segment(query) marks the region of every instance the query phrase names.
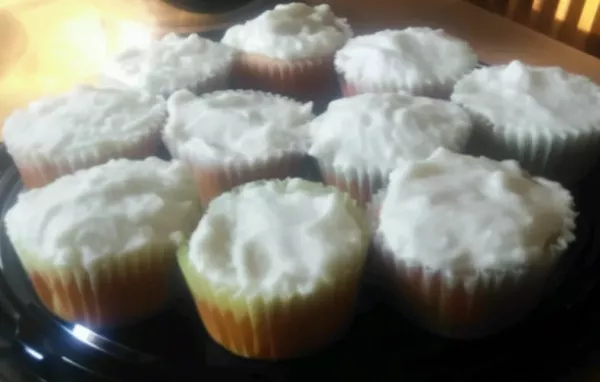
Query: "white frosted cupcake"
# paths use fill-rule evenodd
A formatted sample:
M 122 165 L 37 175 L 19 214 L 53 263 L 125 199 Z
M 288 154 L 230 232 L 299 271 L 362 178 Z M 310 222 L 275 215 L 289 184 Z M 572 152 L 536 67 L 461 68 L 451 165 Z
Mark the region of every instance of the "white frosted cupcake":
M 58 96 L 44 98 L 30 104 L 26 108 L 15 111 L 5 120 L 3 134 L 7 150 L 15 162 L 25 186 L 29 188 L 40 187 L 64 175 L 105 162 L 112 158 L 126 157 L 131 158 L 142 158 L 154 153 L 160 141 L 160 133 L 166 118 L 166 106 L 162 98 L 122 89 L 79 86 L 68 92 Z
M 39 298 L 46 308 L 64 320 L 81 323 L 95 327 L 119 325 L 153 313 L 167 301 L 167 278 L 175 265 L 175 256 L 179 243 L 192 232 L 202 213 L 190 172 L 183 164 L 148 158 L 142 161 L 119 159 L 63 177 L 44 187 L 23 193 L 4 217 L 7 233 L 28 275 Z
M 375 218 L 375 264 L 395 296 L 400 307 L 407 316 L 427 329 L 445 336 L 463 338 L 483 336 L 504 328 L 524 317 L 536 306 L 552 277 L 557 263 L 570 241 L 574 239 L 574 215 L 571 195 L 560 184 L 541 178 L 529 178 L 519 167 L 516 161 L 497 162 L 483 157 L 477 158 L 438 149 L 430 158 L 417 162 L 402 162 L 391 175 L 389 188 L 374 200 L 371 211 Z
M 396 166 L 396 161 L 400 158 L 412 160 L 425 159 L 439 147 L 445 147 L 451 150 L 460 151 L 467 142 L 471 129 L 471 122 L 467 114 L 458 106 L 446 101 L 395 93 L 373 93 L 344 98 L 331 102 L 326 112 L 311 122 L 310 129 L 312 144 L 308 152 L 318 161 L 324 181 L 350 193 L 361 205 L 370 201 L 372 195 L 387 183 L 389 174 Z
M 582 76 L 569 74 L 557 67 L 535 67 L 514 61 L 507 65 L 478 69 L 458 82 L 451 99 L 463 106 L 474 116 L 475 126 L 472 142 L 469 146 L 469 152 L 497 159 L 516 159 L 529 172 L 568 184 L 575 183 L 588 173 L 597 161 L 600 151 L 600 86 Z
M 221 193 L 246 182 L 263 179 L 284 178 L 293 174 L 298 169 L 305 154 L 307 141 L 305 125 L 313 118 L 312 103 L 303 104 L 284 97 L 266 93 L 249 91 L 220 91 L 198 97 L 185 89 L 173 94 L 168 101 L 169 118 L 164 133 L 165 144 L 173 156 L 182 160 L 192 167 L 196 177 L 202 202 L 206 204 Z
M 187 249 L 183 247 L 179 254 L 179 263 L 204 325 L 211 337 L 218 343 L 235 354 L 249 358 L 278 359 L 305 356 L 334 341 L 351 321 L 369 242 L 369 232 L 367 218 L 350 197 L 334 188 L 298 179 L 248 183 L 220 196 L 211 203 L 191 238 Z
M 175 34 L 169 34 L 159 40 L 152 42 L 148 47 L 142 48 L 138 47 L 130 48 L 113 57 L 106 65 L 103 75 L 106 82 L 154 94 L 167 96 L 177 90 L 186 88 L 198 94 L 227 88 L 235 55 L 234 50 L 227 46 L 201 37 L 195 34 L 184 37 L 180 37 Z
M 403 91 L 416 95 L 445 99 L 449 97 L 456 81 L 477 67 L 478 57 L 467 42 L 448 35 L 444 31 L 420 27 L 401 30 L 385 30 L 369 35 L 358 36 L 350 40 L 335 56 L 335 67 L 340 79 L 343 94 L 347 96 L 361 93 L 374 92 Z
M 234 79 L 239 87 L 278 93 L 305 100 L 313 99 L 331 91 L 335 84 L 335 75 L 333 69 L 333 57 L 335 52 L 344 45 L 353 33 L 345 20 L 335 16 L 328 5 L 324 4 L 312 7 L 302 3 L 279 4 L 274 8 L 243 24 L 234 26 L 227 30 L 221 42 L 241 50 L 234 72 Z

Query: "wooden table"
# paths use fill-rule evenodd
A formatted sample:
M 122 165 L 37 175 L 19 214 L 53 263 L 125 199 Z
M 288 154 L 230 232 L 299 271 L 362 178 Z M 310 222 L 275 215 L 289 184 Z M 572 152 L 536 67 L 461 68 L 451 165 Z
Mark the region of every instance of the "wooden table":
M 101 66 L 104 59 L 120 47 L 113 42 L 138 42 L 145 37 L 132 24 L 121 30 L 113 28 L 116 20 L 151 22 L 153 15 L 149 13 L 148 0 L 0 0 L 0 121 L 4 119 L 13 109 L 26 104 L 40 95 L 58 93 L 78 82 L 87 81 Z M 471 42 L 480 55 L 482 60 L 488 63 L 498 63 L 519 59 L 533 64 L 561 66 L 572 72 L 583 74 L 600 83 L 600 60 L 550 39 L 507 20 L 459 0 L 328 0 L 335 10 L 348 17 L 353 24 L 360 28 L 398 27 L 412 25 L 425 25 L 442 28 Z M 153 16 L 160 22 L 169 8 L 161 10 L 163 16 Z M 210 23 L 210 18 L 199 18 L 200 23 Z M 107 35 L 107 25 L 111 26 L 112 37 Z M 314 3 L 323 1 L 308 0 Z
M 135 24 L 125 24 L 107 34 L 107 26 L 116 21 L 148 21 L 150 16 L 142 0 L 0 0 L 0 122 L 14 109 L 42 95 L 60 92 L 79 82 L 88 81 L 101 66 L 104 60 L 124 43 L 137 43 L 146 38 L 143 28 Z M 443 28 L 448 32 L 469 41 L 475 48 L 483 61 L 492 64 L 518 59 L 532 64 L 561 66 L 572 72 L 585 75 L 600 83 L 600 60 L 590 56 L 460 0 L 328 0 L 338 14 L 345 15 L 358 29 L 374 29 L 420 25 Z M 591 380 L 600 380 L 600 374 L 593 376 Z

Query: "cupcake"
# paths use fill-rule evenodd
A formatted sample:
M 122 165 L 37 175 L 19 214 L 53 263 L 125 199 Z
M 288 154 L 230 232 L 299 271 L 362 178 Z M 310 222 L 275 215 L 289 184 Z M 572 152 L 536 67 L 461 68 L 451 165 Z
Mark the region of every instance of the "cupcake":
M 230 74 L 235 55 L 234 50 L 227 46 L 201 37 L 195 34 L 184 37 L 180 37 L 175 34 L 168 34 L 161 39 L 153 42 L 147 48 L 133 47 L 122 52 L 109 61 L 104 69 L 103 80 L 108 83 L 154 94 L 167 96 L 178 90 L 186 88 L 198 94 L 227 88 Z
M 81 169 L 104 163 L 113 158 L 142 158 L 154 153 L 160 141 L 160 133 L 166 118 L 166 105 L 162 98 L 128 90 L 104 87 L 79 86 L 61 95 L 45 98 L 32 103 L 25 108 L 14 112 L 5 120 L 3 132 L 4 141 L 8 152 L 14 161 L 26 187 L 30 188 L 41 187 L 64 175 L 69 174 Z
M 521 170 L 516 161 L 497 162 L 483 157 L 472 157 L 439 149 L 426 160 L 414 162 L 402 161 L 391 175 L 388 189 L 376 197 L 371 207 L 372 215 L 377 217 L 375 223 L 375 264 L 398 305 L 407 317 L 430 331 L 453 338 L 474 338 L 494 333 L 520 320 L 534 308 L 550 283 L 558 261 L 573 238 L 574 216 L 571 194 L 559 184 L 542 178 L 531 178 Z
M 478 69 L 458 82 L 452 95 L 452 100 L 460 104 L 472 114 L 475 124 L 472 141 L 469 145 L 469 152 L 478 155 L 485 155 L 494 159 L 516 159 L 530 173 L 558 181 L 567 185 L 575 183 L 584 177 L 597 162 L 600 148 L 600 87 L 585 77 L 569 74 L 557 67 L 535 67 L 514 61 L 509 64 Z
M 202 202 L 206 204 L 221 193 L 246 182 L 263 179 L 282 178 L 292 175 L 298 170 L 306 151 L 307 137 L 305 126 L 313 117 L 312 110 L 312 103 L 303 104 L 283 97 L 266 93 L 250 91 L 220 91 L 198 97 L 185 89 L 173 94 L 168 101 L 169 118 L 164 133 L 164 142 L 174 158 L 179 158 L 190 166 L 194 172 Z
M 166 162 L 153 157 L 140 161 L 119 159 L 65 176 L 44 187 L 22 193 L 15 204 L 5 216 L 6 231 L 42 304 L 52 313 L 64 320 L 83 324 L 92 327 L 104 327 L 126 324 L 153 313 L 162 307 L 167 300 L 167 277 L 176 265 L 176 251 L 180 242 L 190 234 L 200 218 L 201 210 L 190 173 L 182 163 Z
M 335 87 L 335 75 L 333 69 L 333 57 L 335 52 L 344 45 L 353 33 L 345 20 L 335 16 L 328 5 L 319 5 L 312 7 L 302 3 L 281 4 L 243 24 L 234 26 L 227 30 L 221 42 L 238 49 L 240 53 L 234 71 L 234 79 L 239 87 L 278 93 L 304 100 L 313 99 L 328 93 Z
M 385 30 L 369 35 L 358 36 L 350 40 L 335 56 L 335 67 L 340 79 L 343 95 L 348 96 L 361 93 L 375 92 L 404 91 L 415 95 L 446 99 L 450 96 L 455 82 L 477 67 L 478 57 L 468 43 L 447 34 L 442 31 L 428 28 L 408 28 L 403 30 Z
M 387 183 L 389 175 L 396 165 L 396 161 L 401 158 L 412 160 L 425 159 L 439 147 L 445 147 L 451 150 L 460 151 L 467 142 L 471 128 L 471 122 L 467 114 L 458 106 L 446 101 L 397 93 L 371 93 L 341 99 L 331 102 L 326 112 L 311 122 L 310 133 L 312 142 L 309 153 L 317 159 L 325 183 L 336 186 L 342 190 L 346 191 L 362 205 L 370 201 L 372 195 Z
M 192 236 L 187 248 L 182 247 L 178 257 L 179 264 L 205 327 L 211 337 L 219 344 L 234 354 L 248 358 L 271 359 L 293 358 L 310 354 L 332 342 L 340 335 L 351 321 L 369 241 L 368 224 L 365 215 L 349 197 L 333 188 L 299 179 L 289 179 L 249 183 L 224 194 L 213 200 Z

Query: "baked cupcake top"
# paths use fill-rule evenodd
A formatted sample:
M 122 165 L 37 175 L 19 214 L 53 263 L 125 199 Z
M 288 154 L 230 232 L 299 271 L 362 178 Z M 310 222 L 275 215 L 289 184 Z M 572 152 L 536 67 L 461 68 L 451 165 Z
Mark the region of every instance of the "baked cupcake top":
M 312 145 L 308 152 L 318 159 L 339 168 L 389 171 L 394 168 L 398 159 L 403 158 L 413 160 L 426 158 L 439 147 L 445 147 L 452 150 L 460 150 L 465 145 L 471 130 L 471 121 L 467 114 L 458 106 L 446 101 L 395 93 L 372 94 L 368 93 L 332 101 L 326 111 L 310 123 L 310 130 Z
M 497 162 L 483 157 L 479 158 L 453 153 L 444 149 L 439 149 L 426 160 L 416 162 L 402 161 L 390 177 L 390 183 L 381 206 L 378 233 L 386 245 L 399 259 L 420 264 L 433 269 L 512 269 L 542 262 L 573 239 L 574 215 L 572 208 L 572 197 L 560 184 L 541 178 L 529 178 L 519 167 L 516 161 Z
M 154 157 L 139 161 L 119 159 L 62 177 L 47 186 L 22 193 L 17 202 L 4 217 L 8 235 L 23 257 L 24 262 L 37 268 L 50 267 L 81 267 L 88 268 L 102 265 L 104 260 L 127 255 L 150 246 L 158 247 L 176 245 L 192 231 L 201 215 L 201 210 L 193 181 L 186 167 L 177 162 L 167 162 Z
M 222 42 L 246 52 L 263 55 L 271 58 L 285 60 L 292 60 L 321 57 L 330 55 L 345 44 L 352 35 L 352 31 L 345 19 L 337 18 L 330 9 L 329 5 L 323 4 L 312 7 L 302 3 L 279 4 L 273 9 L 265 12 L 254 19 L 228 29 L 223 37 Z
M 579 75 L 570 74 L 557 67 L 540 67 L 530 66 L 518 61 L 514 61 L 507 65 L 488 67 L 476 70 L 458 82 L 452 95 L 452 100 L 461 104 L 469 110 L 486 119 L 497 127 L 517 132 L 558 134 L 584 131 L 592 129 L 600 129 L 600 87 L 587 78 Z
M 419 27 L 413 27 L 402 30 L 388 30 L 380 31 L 370 35 L 359 36 L 352 39 L 341 49 L 335 54 L 335 69 L 350 82 L 362 84 L 383 89 L 416 88 L 431 84 L 447 83 L 451 84 L 474 69 L 478 62 L 477 56 L 467 42 L 448 35 L 441 30 Z
M 104 87 L 79 86 L 66 93 L 56 96 L 44 98 L 29 104 L 26 108 L 15 111 L 5 120 L 3 134 L 8 153 L 34 157 L 38 155 L 64 157 L 92 150 L 101 153 L 106 150 L 111 151 L 127 142 L 135 141 L 159 132 L 164 121 L 166 108 L 163 98 L 128 90 Z
M 212 201 L 190 240 L 187 256 L 201 275 L 213 284 L 222 286 L 224 291 L 252 296 L 274 296 L 310 293 L 323 283 L 330 283 L 360 271 L 364 263 L 368 236 L 368 228 L 364 214 L 347 195 L 333 188 L 299 179 L 290 179 L 283 181 L 252 182 L 222 195 Z
M 198 97 L 185 89 L 173 94 L 168 101 L 169 118 L 164 133 L 166 143 L 172 153 L 177 156 L 182 154 L 182 150 L 204 160 L 224 161 L 249 158 L 262 158 L 287 152 L 304 151 L 306 147 L 306 130 L 304 126 L 313 118 L 312 103 L 303 104 L 284 97 L 262 92 L 248 91 L 218 91 Z
M 192 87 L 217 77 L 226 75 L 230 69 L 235 55 L 233 49 L 222 44 L 200 37 L 195 34 L 184 37 L 180 37 L 175 34 L 169 34 L 159 40 L 152 42 L 148 47 L 142 48 L 135 47 L 127 49 L 116 56 L 106 65 L 104 76 L 132 88 L 141 90 L 155 94 L 166 94 L 182 88 Z

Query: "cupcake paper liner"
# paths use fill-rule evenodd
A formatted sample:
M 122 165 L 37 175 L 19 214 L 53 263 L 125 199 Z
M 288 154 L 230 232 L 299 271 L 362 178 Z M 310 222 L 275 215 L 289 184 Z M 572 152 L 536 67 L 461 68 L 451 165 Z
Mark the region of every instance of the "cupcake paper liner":
M 96 264 L 93 270 L 89 271 L 80 267 L 68 267 L 53 269 L 37 268 L 35 263 L 30 264 L 26 259 L 33 256 L 20 256 L 35 291 L 44 306 L 51 312 L 65 321 L 79 323 L 92 328 L 117 326 L 131 323 L 149 316 L 162 308 L 169 299 L 168 280 L 175 265 L 175 248 L 149 247 L 137 252 L 102 260 L 105 264 Z
M 333 69 L 333 56 L 289 61 L 274 59 L 261 55 L 241 52 L 238 56 L 233 69 L 232 80 L 234 87 L 244 89 L 253 89 L 285 95 L 302 101 L 315 100 L 321 100 L 325 95 L 329 95 L 335 87 L 335 73 Z
M 600 130 L 591 126 L 588 130 L 572 131 L 567 131 L 563 134 L 558 134 L 547 131 L 512 131 L 501 126 L 495 126 L 483 116 L 473 111 L 469 111 L 474 122 L 474 129 L 467 147 L 467 153 L 473 155 L 484 155 L 496 160 L 513 159 L 517 160 L 523 168 L 533 175 L 547 178 L 561 183 L 568 186 L 575 184 L 591 171 L 598 161 L 600 153 L 597 149 L 600 145 Z
M 177 143 L 173 142 L 167 137 L 163 135 L 165 145 L 172 156 L 179 159 L 188 165 L 194 174 L 201 202 L 205 205 L 221 194 L 237 186 L 253 181 L 267 179 L 284 179 L 288 177 L 299 175 L 305 156 L 304 152 L 298 151 L 282 152 L 258 158 L 238 158 L 226 161 L 210 160 L 205 159 L 194 150 L 188 150 L 178 147 Z
M 500 331 L 521 320 L 536 307 L 548 289 L 553 287 L 552 279 L 558 263 L 566 249 L 574 226 L 574 215 L 565 218 L 567 229 L 553 242 L 546 246 L 547 255 L 542 262 L 510 270 L 473 270 L 431 269 L 417 262 L 409 262 L 397 258 L 387 246 L 384 239 L 375 233 L 374 247 L 367 272 L 368 279 L 384 289 L 396 307 L 409 319 L 418 325 L 430 331 L 449 338 L 466 339 L 482 337 Z M 380 192 L 368 208 L 374 231 L 376 232 L 380 207 L 385 193 Z
M 344 78 L 343 75 L 339 75 L 338 80 L 342 95 L 345 97 L 349 97 L 360 94 L 369 93 L 377 93 L 402 92 L 410 94 L 414 96 L 421 96 L 445 100 L 449 99 L 453 89 L 454 81 L 443 83 L 431 83 L 418 87 L 398 87 L 391 84 L 388 86 L 378 86 L 366 84 L 362 84 L 350 81 Z
M 295 293 L 288 296 L 244 296 L 223 288 L 213 285 L 197 271 L 187 255 L 187 249 L 182 248 L 178 256 L 181 269 L 193 296 L 199 314 L 206 329 L 215 342 L 236 355 L 248 358 L 267 359 L 288 359 L 307 355 L 333 342 L 346 331 L 353 317 L 363 266 L 362 261 L 350 264 L 343 274 L 337 275 L 335 282 L 322 282 L 313 292 L 306 294 Z M 360 251 L 366 251 L 366 245 Z M 363 259 L 362 255 L 355 258 Z
M 190 91 L 198 95 L 215 91 L 228 89 L 230 86 L 230 82 L 231 70 L 227 70 L 210 77 L 209 77 L 202 81 L 198 81 L 197 83 L 193 85 L 188 87 Z M 171 89 L 165 97 L 166 98 L 179 89 Z
M 114 147 L 109 150 L 100 150 L 93 147 L 81 151 L 75 155 L 54 157 L 28 152 L 16 152 L 7 147 L 24 183 L 25 187 L 30 189 L 44 186 L 61 177 L 75 172 L 79 170 L 88 168 L 105 163 L 112 159 L 124 158 L 141 159 L 155 154 L 160 142 L 160 131 L 166 119 L 166 112 L 163 112 L 149 129 L 147 134 L 140 135 L 133 139 L 119 141 L 114 143 Z
M 335 187 L 347 193 L 358 202 L 361 207 L 365 207 L 371 200 L 372 196 L 382 188 L 386 186 L 388 181 L 389 172 L 381 170 L 377 171 L 369 171 L 358 169 L 343 169 L 318 160 L 320 170 L 324 183 Z

